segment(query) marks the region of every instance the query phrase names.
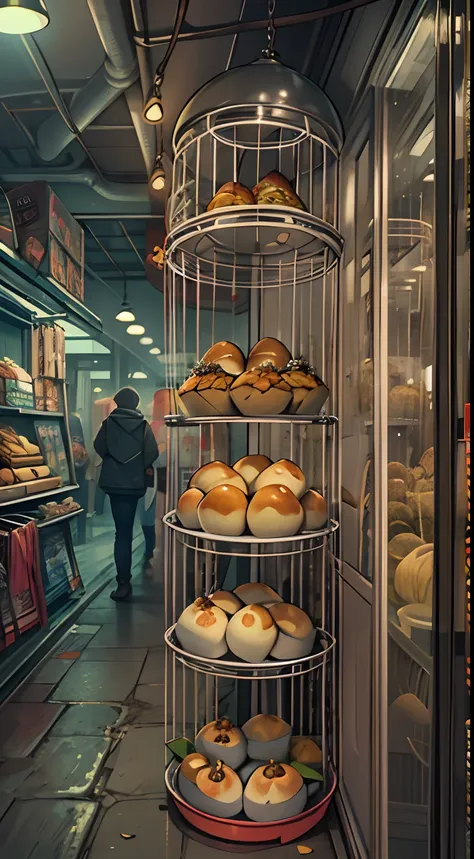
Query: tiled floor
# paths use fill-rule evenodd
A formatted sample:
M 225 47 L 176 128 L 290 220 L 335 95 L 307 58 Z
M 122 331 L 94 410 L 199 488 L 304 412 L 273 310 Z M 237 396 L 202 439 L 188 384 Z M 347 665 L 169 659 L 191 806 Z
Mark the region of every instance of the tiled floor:
M 110 602 L 108 589 L 97 597 L 61 642 L 0 711 L 0 856 L 22 859 L 124 859 L 138 855 L 142 859 L 222 859 L 230 854 L 182 834 L 169 818 L 164 781 L 164 671 L 162 591 L 158 575 L 152 581 L 136 573 L 133 602 L 117 606 Z M 312 848 L 314 859 L 335 859 L 328 832 L 321 830 L 300 842 Z M 298 859 L 297 844 L 272 847 L 272 859 Z M 246 850 L 236 855 L 261 856 L 270 854 Z

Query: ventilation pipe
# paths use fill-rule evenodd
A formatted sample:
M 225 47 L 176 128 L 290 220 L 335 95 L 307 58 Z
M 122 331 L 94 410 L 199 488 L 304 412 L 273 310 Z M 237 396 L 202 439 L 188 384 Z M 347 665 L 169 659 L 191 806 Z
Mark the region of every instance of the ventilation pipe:
M 115 0 L 88 0 L 88 5 L 105 52 L 106 58 L 103 65 L 73 98 L 70 105 L 70 112 L 77 128 L 82 132 L 111 104 L 139 79 L 139 71 L 135 49 L 129 35 L 121 4 Z M 53 161 L 74 138 L 74 133 L 68 127 L 59 114 L 55 114 L 40 125 L 37 134 L 37 146 L 41 158 L 46 161 Z M 135 126 L 136 122 L 132 115 Z
M 149 204 L 149 197 L 148 186 L 144 184 L 113 182 L 103 179 L 93 170 L 87 170 L 59 173 L 55 170 L 48 174 L 43 169 L 35 171 L 16 173 L 9 173 L 1 172 L 2 181 L 6 184 L 14 186 L 40 180 L 44 181 L 53 186 L 60 184 L 78 184 L 90 188 L 103 197 L 112 201 Z

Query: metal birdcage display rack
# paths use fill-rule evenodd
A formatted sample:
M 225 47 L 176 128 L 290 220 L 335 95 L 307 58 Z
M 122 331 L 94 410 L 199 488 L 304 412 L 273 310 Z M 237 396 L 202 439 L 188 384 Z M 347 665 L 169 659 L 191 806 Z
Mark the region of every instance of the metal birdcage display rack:
M 235 342 L 245 355 L 259 339 L 270 336 L 285 344 L 293 357 L 304 356 L 329 388 L 329 399 L 318 414 L 187 414 L 181 403 L 167 418 L 167 512 L 163 518 L 165 538 L 166 743 L 183 736 L 192 742 L 203 725 L 225 716 L 237 726 L 259 713 L 277 716 L 290 724 L 294 737 L 311 737 L 321 747 L 320 780 L 313 782 L 303 811 L 278 820 L 257 823 L 242 812 L 228 820 L 193 807 L 179 791 L 179 760 L 169 762 L 166 779 L 169 797 L 185 826 L 218 838 L 222 850 L 226 843 L 288 842 L 304 834 L 324 816 L 336 786 L 333 741 L 335 675 L 333 665 L 336 619 L 335 584 L 338 552 L 337 371 L 338 284 L 337 267 L 343 244 L 337 229 L 338 160 L 343 134 L 336 112 L 323 92 L 306 78 L 280 64 L 271 50 L 263 60 L 222 74 L 201 89 L 184 108 L 173 133 L 174 160 L 165 271 L 165 318 L 168 386 L 173 404 L 186 367 L 196 363 L 217 340 Z M 283 537 L 227 536 L 183 527 L 176 506 L 195 469 L 217 459 L 230 465 L 240 457 L 259 453 L 273 461 L 287 457 L 303 471 L 309 487 L 317 487 L 327 502 L 328 520 L 324 527 Z M 197 656 L 181 643 L 175 631 L 180 614 L 198 597 L 208 597 L 217 590 L 231 591 L 244 582 L 268 584 L 284 601 L 305 610 L 314 625 L 313 650 L 301 657 L 244 661 L 230 651 L 218 658 Z M 268 173 L 282 175 L 296 196 L 285 200 L 278 192 L 268 201 L 207 207 L 226 182 L 254 188 Z

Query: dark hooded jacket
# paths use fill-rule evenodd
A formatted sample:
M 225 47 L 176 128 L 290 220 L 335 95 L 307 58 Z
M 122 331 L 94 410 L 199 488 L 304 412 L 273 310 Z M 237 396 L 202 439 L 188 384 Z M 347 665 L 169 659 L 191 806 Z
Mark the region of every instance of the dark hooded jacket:
M 146 490 L 145 477 L 145 470 L 150 467 L 158 456 L 158 448 L 151 427 L 139 411 L 117 407 L 102 424 L 94 443 L 94 448 L 103 461 L 99 485 L 108 494 L 121 494 L 143 496 Z

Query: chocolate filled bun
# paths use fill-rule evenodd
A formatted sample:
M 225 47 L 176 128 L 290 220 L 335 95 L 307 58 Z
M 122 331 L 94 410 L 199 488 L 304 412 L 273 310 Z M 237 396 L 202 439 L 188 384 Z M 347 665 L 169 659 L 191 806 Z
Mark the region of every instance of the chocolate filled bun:
M 289 181 L 280 173 L 276 171 L 272 171 L 259 182 L 253 189 L 253 194 L 257 203 L 263 205 L 280 205 L 289 206 L 304 210 L 305 207 L 302 201 L 294 191 Z
M 238 206 L 255 204 L 254 194 L 247 187 L 237 182 L 228 182 L 221 186 L 210 202 L 207 207 L 207 211 L 211 211 L 215 209 L 230 206 Z

